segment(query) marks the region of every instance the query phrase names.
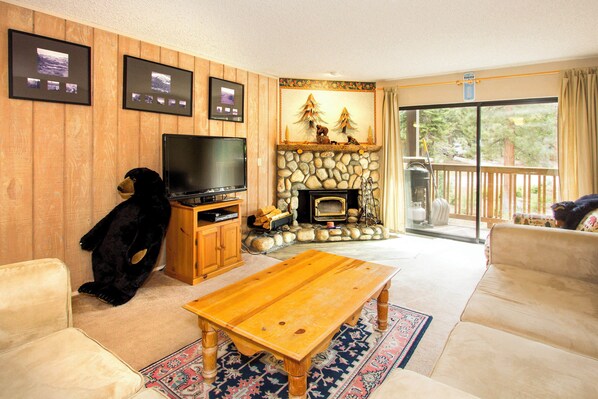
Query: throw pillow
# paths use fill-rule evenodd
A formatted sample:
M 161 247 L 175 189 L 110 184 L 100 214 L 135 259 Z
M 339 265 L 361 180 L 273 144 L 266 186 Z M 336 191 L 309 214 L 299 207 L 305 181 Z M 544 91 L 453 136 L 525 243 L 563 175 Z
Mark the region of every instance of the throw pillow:
M 598 232 L 598 208 L 591 211 L 586 214 L 578 225 L 576 230 L 590 232 Z

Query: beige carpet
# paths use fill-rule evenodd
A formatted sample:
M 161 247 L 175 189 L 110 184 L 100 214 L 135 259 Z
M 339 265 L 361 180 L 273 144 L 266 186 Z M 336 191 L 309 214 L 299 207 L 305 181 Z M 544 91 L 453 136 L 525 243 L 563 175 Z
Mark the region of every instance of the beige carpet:
M 190 286 L 164 275 L 161 271 L 155 272 L 129 303 L 116 308 L 105 304 L 92 297 L 80 295 L 73 298 L 74 326 L 82 329 L 118 355 L 133 367 L 139 369 L 152 363 L 200 337 L 196 317 L 180 307 L 187 302 L 254 273 L 262 269 L 310 248 L 398 267 L 402 268 L 393 281 L 389 296 L 391 303 L 432 315 L 434 319 L 406 368 L 428 375 L 441 352 L 450 331 L 457 321 L 470 295 L 485 270 L 483 246 L 448 240 L 407 235 L 382 241 L 315 244 L 297 244 L 271 253 L 267 256 L 244 254 L 245 265 L 232 271 L 194 286 Z

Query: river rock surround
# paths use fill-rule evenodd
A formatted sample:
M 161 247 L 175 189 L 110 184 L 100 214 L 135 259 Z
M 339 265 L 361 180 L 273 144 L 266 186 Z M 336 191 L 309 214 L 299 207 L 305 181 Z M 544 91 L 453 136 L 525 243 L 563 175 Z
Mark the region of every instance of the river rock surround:
M 380 197 L 380 160 L 379 151 L 358 151 L 354 152 L 332 151 L 311 151 L 298 149 L 277 151 L 277 161 L 278 177 L 276 190 L 277 194 L 277 207 L 283 211 L 290 211 L 293 215 L 293 221 L 297 221 L 298 198 L 299 190 L 311 190 L 324 189 L 328 190 L 341 189 L 357 189 L 361 190 L 362 182 L 371 177 L 372 181 L 372 194 L 377 201 Z

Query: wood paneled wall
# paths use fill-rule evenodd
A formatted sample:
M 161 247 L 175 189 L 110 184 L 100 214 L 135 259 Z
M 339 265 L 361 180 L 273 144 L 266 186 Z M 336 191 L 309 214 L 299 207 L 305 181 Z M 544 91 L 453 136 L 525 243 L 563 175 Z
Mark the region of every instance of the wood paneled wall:
M 277 131 L 278 79 L 260 75 L 162 47 L 24 8 L 0 2 L 0 124 L 0 264 L 45 257 L 58 257 L 70 267 L 73 289 L 93 278 L 89 253 L 79 249 L 79 238 L 121 201 L 115 188 L 129 169 L 142 166 L 161 172 L 161 133 L 248 137 L 248 191 L 237 195 L 245 199 L 244 216 L 251 214 L 259 207 L 274 203 L 276 171 L 275 158 Z M 92 106 L 86 106 L 8 99 L 8 28 L 19 30 L 86 45 L 92 47 Z M 126 54 L 194 71 L 193 117 L 183 117 L 122 109 L 123 58 Z M 213 121 L 207 118 L 209 76 L 215 76 L 245 84 L 245 123 Z

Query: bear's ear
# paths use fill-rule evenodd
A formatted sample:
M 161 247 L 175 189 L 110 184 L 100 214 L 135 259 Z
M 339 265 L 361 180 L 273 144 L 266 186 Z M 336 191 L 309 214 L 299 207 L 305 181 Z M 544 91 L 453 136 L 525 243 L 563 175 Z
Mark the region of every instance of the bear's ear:
M 568 215 L 574 206 L 574 203 L 571 201 L 565 201 L 561 202 L 555 203 L 551 205 L 551 210 L 552 208 L 554 218 L 558 221 L 564 221 L 566 220 Z

